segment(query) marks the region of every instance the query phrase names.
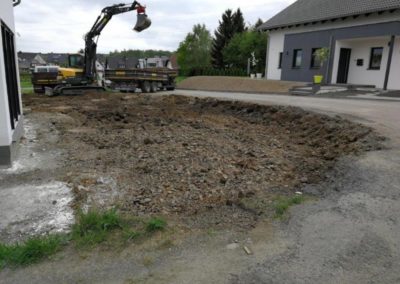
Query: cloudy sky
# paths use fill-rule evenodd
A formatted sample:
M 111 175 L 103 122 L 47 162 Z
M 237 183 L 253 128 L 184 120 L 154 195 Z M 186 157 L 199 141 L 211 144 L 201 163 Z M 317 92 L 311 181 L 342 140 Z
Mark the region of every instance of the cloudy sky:
M 98 52 L 105 53 L 115 50 L 130 49 L 161 49 L 173 51 L 177 49 L 179 43 L 191 29 L 194 24 L 203 23 L 213 32 L 217 26 L 222 13 L 229 8 L 234 9 L 241 8 L 247 22 L 254 24 L 258 18 L 265 20 L 295 1 L 295 0 L 199 0 L 177 0 L 173 1 L 159 0 L 141 0 L 142 5 L 147 5 L 147 12 L 153 23 L 149 29 L 139 34 L 131 31 L 136 21 L 136 11 L 114 17 L 102 34 L 99 41 Z M 75 52 L 84 47 L 83 36 L 90 29 L 103 7 L 117 3 L 122 1 L 116 0 L 22 0 L 22 4 L 15 9 L 16 25 L 18 36 L 18 49 L 27 52 Z

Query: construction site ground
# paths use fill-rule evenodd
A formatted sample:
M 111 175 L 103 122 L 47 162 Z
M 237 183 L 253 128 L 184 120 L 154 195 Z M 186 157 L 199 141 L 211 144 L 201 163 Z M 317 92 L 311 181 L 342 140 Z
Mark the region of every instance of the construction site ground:
M 12 169 L 0 171 L 1 207 L 24 207 L 8 213 L 1 227 L 0 236 L 3 242 L 13 242 L 25 239 L 31 235 L 68 231 L 77 210 L 94 207 L 101 209 L 114 208 L 133 216 L 162 216 L 167 219 L 170 229 L 141 244 L 133 244 L 116 251 L 103 246 L 93 252 L 79 252 L 72 248 L 59 254 L 55 259 L 24 269 L 24 274 L 10 268 L 0 272 L 0 278 L 7 282 L 32 283 L 186 283 L 195 269 L 197 274 L 192 283 L 202 283 L 208 279 L 213 283 L 220 283 L 219 272 L 224 271 L 223 278 L 226 282 L 235 280 L 234 272 L 242 269 L 243 257 L 249 261 L 246 265 L 253 265 L 262 260 L 262 255 L 245 252 L 238 248 L 247 248 L 252 252 L 267 250 L 278 255 L 286 246 L 285 242 L 267 242 L 277 236 L 273 224 L 283 222 L 276 219 L 274 204 L 279 198 L 293 197 L 300 192 L 310 204 L 327 193 L 312 187 L 328 180 L 339 162 L 382 147 L 383 139 L 370 128 L 333 116 L 327 116 L 292 107 L 258 105 L 249 103 L 172 95 L 164 96 L 156 95 L 105 93 L 90 93 L 83 96 L 67 97 L 24 96 L 26 134 L 20 149 L 20 158 Z M 180 270 L 181 265 L 189 263 L 192 269 Z M 12 203 L 8 198 L 13 193 Z

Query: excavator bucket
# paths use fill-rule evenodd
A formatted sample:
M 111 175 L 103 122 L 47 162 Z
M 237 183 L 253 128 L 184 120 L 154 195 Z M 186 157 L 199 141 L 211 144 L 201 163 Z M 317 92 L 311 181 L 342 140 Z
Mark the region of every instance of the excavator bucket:
M 140 32 L 150 27 L 152 23 L 151 21 L 146 14 L 142 13 L 139 13 L 137 16 L 137 22 L 134 28 L 135 31 Z

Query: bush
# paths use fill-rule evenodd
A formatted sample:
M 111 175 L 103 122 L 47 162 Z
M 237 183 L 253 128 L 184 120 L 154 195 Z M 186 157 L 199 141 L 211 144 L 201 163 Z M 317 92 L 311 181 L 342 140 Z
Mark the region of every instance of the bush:
M 196 68 L 185 69 L 181 69 L 179 75 L 184 77 L 201 76 L 239 76 L 246 77 L 247 75 L 247 71 L 239 68 L 234 68 L 218 69 L 211 67 L 194 67 Z

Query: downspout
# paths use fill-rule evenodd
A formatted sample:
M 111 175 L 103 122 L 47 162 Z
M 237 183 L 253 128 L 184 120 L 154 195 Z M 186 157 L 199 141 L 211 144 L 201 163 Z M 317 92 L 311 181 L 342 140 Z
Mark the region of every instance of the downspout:
M 388 87 L 389 80 L 391 68 L 392 61 L 394 48 L 395 41 L 395 37 L 396 36 L 392 35 L 390 41 L 389 45 L 390 45 L 388 60 L 387 65 L 385 76 L 384 85 L 384 90 L 386 91 Z
M 23 0 L 13 0 L 13 5 L 14 7 L 18 6 L 21 2 Z

